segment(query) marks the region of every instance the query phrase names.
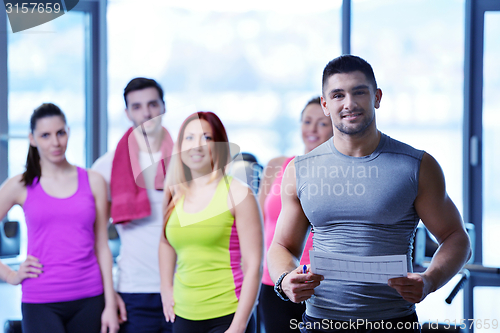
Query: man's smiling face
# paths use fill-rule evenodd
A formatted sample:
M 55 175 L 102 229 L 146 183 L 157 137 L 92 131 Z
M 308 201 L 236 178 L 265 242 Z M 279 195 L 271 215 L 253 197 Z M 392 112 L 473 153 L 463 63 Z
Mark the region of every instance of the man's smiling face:
M 361 135 L 371 126 L 375 126 L 375 109 L 379 108 L 382 95 L 381 90 L 375 88 L 361 71 L 353 71 L 355 72 L 335 74 L 329 77 L 324 90 L 324 98 L 322 98 L 322 106 L 326 115 L 330 115 L 335 129 L 344 134 L 351 135 Z

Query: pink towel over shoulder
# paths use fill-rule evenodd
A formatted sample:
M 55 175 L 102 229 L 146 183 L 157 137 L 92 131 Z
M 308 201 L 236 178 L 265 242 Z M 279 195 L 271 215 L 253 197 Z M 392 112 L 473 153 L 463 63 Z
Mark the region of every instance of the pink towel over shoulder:
M 139 219 L 151 215 L 151 209 L 150 204 L 145 186 L 139 161 L 139 146 L 133 132 L 134 128 L 130 128 L 119 141 L 115 153 L 112 166 L 110 185 L 111 197 L 111 216 L 113 223 L 125 223 L 135 219 Z M 163 127 L 164 135 L 161 145 L 161 162 L 159 163 L 155 179 L 155 188 L 158 190 L 163 190 L 163 184 L 166 172 L 166 168 L 170 160 L 173 147 L 173 141 L 168 131 Z

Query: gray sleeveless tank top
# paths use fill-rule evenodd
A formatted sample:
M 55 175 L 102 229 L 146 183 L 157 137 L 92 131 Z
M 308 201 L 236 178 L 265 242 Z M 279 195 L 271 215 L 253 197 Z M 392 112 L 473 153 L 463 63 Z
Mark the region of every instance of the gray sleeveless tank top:
M 295 157 L 297 194 L 305 214 L 312 225 L 314 251 L 331 252 L 349 255 L 366 256 L 395 255 L 406 254 L 410 271 L 414 235 L 419 219 L 414 206 L 414 201 L 417 195 L 420 163 L 424 152 L 382 134 L 379 145 L 371 155 L 360 157 L 345 156 L 335 148 L 332 138 L 307 154 Z M 307 301 L 306 315 L 316 318 L 346 321 L 353 319 L 363 319 L 371 321 L 397 318 L 412 314 L 415 310 L 414 304 L 407 302 L 392 288 L 385 284 L 324 280 L 315 290 L 315 295 Z

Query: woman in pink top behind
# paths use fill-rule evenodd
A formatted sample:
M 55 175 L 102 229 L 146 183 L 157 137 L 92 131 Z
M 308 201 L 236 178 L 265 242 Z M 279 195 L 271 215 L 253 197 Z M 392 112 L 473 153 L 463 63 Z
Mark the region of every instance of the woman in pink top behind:
M 260 319 L 264 324 L 266 332 L 292 332 L 290 322 L 294 319 L 301 323 L 302 314 L 305 310 L 305 305 L 300 303 L 285 302 L 278 297 L 274 291 L 274 284 L 269 275 L 266 259 L 264 261 L 264 269 L 261 289 L 260 293 L 258 314 Z M 264 224 L 266 253 L 272 241 L 278 217 L 281 210 L 281 181 L 285 168 L 294 157 L 281 156 L 270 160 L 264 171 L 264 175 L 260 186 L 258 199 L 264 215 Z M 305 145 L 304 155 L 332 137 L 333 130 L 330 118 L 324 115 L 320 102 L 320 96 L 309 100 L 301 114 L 301 123 L 302 139 Z M 312 233 L 310 233 L 300 263 L 309 265 L 309 251 L 312 247 Z
M 99 174 L 72 165 L 66 160 L 65 153 L 67 147 L 69 130 L 63 112 L 55 104 L 47 103 L 35 109 L 31 117 L 30 144 L 25 173 L 7 179 L 0 188 L 0 217 L 4 217 L 12 207 L 17 204 L 23 207 L 26 219 L 28 239 L 27 258 L 16 272 L 0 262 L 0 278 L 14 285 L 22 283 L 22 318 L 23 333 L 80 333 L 115 332 L 119 329 L 115 296 L 112 278 L 112 258 L 107 241 L 107 222 L 108 210 L 106 186 L 104 179 Z

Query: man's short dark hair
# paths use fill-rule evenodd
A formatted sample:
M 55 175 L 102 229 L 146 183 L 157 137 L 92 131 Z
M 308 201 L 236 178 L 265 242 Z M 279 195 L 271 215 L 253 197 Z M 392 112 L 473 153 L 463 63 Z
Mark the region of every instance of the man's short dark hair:
M 377 89 L 377 85 L 374 73 L 372 68 L 370 64 L 365 60 L 357 56 L 349 55 L 342 55 L 330 61 L 325 67 L 323 73 L 322 86 L 323 92 L 328 80 L 332 75 L 337 74 L 351 73 L 355 71 L 359 71 L 363 73 L 366 77 L 368 81 L 372 84 L 375 90 Z
M 126 106 L 128 107 L 128 103 L 126 97 L 130 92 L 144 89 L 152 87 L 157 89 L 158 93 L 159 96 L 163 103 L 164 103 L 164 98 L 163 100 L 164 95 L 162 87 L 155 80 L 141 77 L 137 77 L 137 78 L 132 79 L 127 85 L 124 90 L 124 98 Z

